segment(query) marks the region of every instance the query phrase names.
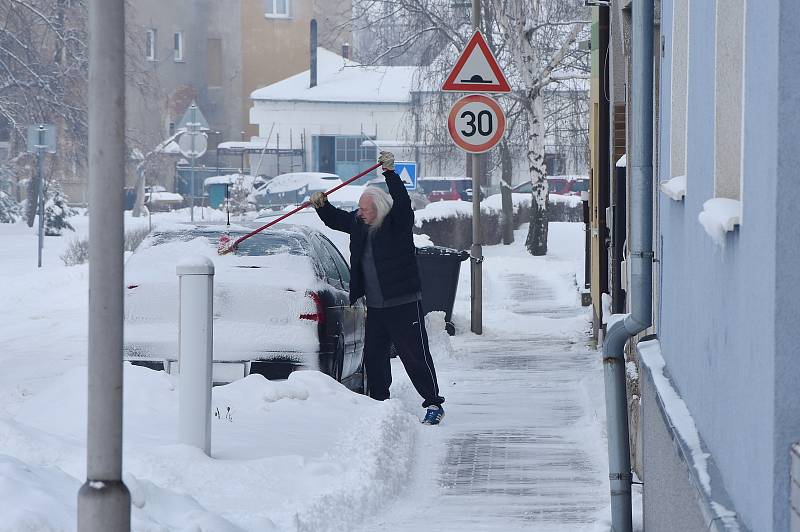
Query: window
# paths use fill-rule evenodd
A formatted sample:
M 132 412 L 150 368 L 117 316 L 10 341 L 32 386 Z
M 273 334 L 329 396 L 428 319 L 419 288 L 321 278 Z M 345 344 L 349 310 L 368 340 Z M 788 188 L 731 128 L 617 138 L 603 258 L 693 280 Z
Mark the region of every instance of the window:
M 288 18 L 290 14 L 289 11 L 289 6 L 290 0 L 265 0 L 265 16 L 272 18 Z
M 365 141 L 364 137 L 355 137 L 339 136 L 335 138 L 336 162 L 348 162 L 371 161 L 377 160 L 377 151 L 374 145 L 363 146 Z
M 146 29 L 145 53 L 146 59 L 152 61 L 156 60 L 156 29 Z
M 183 32 L 174 32 L 174 62 L 183 62 L 184 58 L 183 48 L 184 48 L 183 36 Z
M 717 0 L 716 16 L 715 71 L 715 148 L 714 185 L 715 197 L 739 200 L 740 194 L 742 149 L 742 110 L 744 39 L 744 0 Z

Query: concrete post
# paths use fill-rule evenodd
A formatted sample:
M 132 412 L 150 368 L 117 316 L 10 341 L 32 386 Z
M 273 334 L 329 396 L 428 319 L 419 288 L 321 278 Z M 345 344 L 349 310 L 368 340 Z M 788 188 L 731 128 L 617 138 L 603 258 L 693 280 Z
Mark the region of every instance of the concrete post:
M 121 479 L 122 466 L 123 346 L 123 197 L 125 157 L 124 82 L 125 54 L 124 0 L 89 0 L 89 164 L 90 246 L 93 251 L 89 266 L 88 396 L 87 457 L 87 479 L 78 492 L 77 527 L 80 532 L 128 532 L 130 528 L 130 494 Z
M 470 256 L 471 274 L 471 331 L 476 334 L 482 334 L 482 264 L 483 258 L 482 254 L 480 220 L 480 204 L 481 200 L 480 187 L 480 154 L 472 154 L 471 160 L 472 164 L 472 243 Z M 472 21 L 474 30 L 480 29 L 481 21 L 481 5 L 480 0 L 472 0 Z
M 210 455 L 211 435 L 211 399 L 213 360 L 213 286 L 214 266 L 212 260 L 202 256 L 184 258 L 176 268 L 179 284 L 179 442 L 202 449 L 206 455 Z

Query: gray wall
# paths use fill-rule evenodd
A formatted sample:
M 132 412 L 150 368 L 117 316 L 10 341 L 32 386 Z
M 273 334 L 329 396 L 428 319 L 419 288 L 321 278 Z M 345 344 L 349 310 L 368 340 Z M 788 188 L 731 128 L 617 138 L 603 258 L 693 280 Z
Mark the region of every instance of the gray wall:
M 222 50 L 221 58 L 222 66 L 222 84 L 217 87 L 208 86 L 207 95 L 209 107 L 207 117 L 212 127 L 221 131 L 220 140 L 239 140 L 241 131 L 245 129 L 242 111 L 250 106 L 250 100 L 244 101 L 242 79 L 241 30 L 241 0 L 225 0 L 210 2 L 208 16 L 208 39 L 220 39 Z
M 207 105 L 205 86 L 208 0 L 138 0 L 126 6 L 126 24 L 129 35 L 128 54 L 129 68 L 141 69 L 143 75 L 147 76 L 153 92 L 142 94 L 130 79 L 126 89 L 126 102 L 128 127 L 137 135 L 147 136 L 148 148 L 158 143 L 154 136 L 167 136 L 169 121 L 167 117 L 169 101 L 180 87 L 192 87 L 196 93 L 198 105 L 204 112 Z M 153 27 L 156 31 L 156 61 L 149 61 L 144 56 L 145 30 Z M 175 32 L 184 32 L 184 53 L 182 62 L 175 62 L 173 54 L 173 36 Z
M 795 170 L 800 167 L 797 118 L 800 114 L 797 86 L 800 79 L 800 66 L 796 62 L 798 16 L 788 0 L 764 2 L 750 0 L 745 25 L 747 29 L 744 103 L 743 224 L 727 236 L 724 249 L 714 244 L 697 220 L 704 202 L 714 196 L 714 47 L 715 1 L 690 1 L 689 101 L 687 169 L 688 181 L 686 200 L 678 203 L 660 194 L 660 221 L 663 238 L 660 337 L 667 366 L 721 473 L 722 481 L 746 526 L 755 531 L 788 530 L 789 442 L 800 437 L 799 365 L 793 361 L 794 332 L 799 328 L 795 301 L 800 289 L 797 224 L 793 219 L 800 190 Z M 660 138 L 661 180 L 670 177 L 669 122 L 672 0 L 664 0 L 664 26 L 666 43 L 661 82 L 662 134 Z M 779 66 L 779 48 L 785 55 Z

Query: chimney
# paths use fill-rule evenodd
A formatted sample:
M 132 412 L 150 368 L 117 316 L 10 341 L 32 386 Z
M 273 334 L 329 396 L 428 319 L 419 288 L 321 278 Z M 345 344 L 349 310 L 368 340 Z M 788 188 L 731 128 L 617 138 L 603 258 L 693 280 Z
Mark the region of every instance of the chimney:
M 341 55 L 346 59 L 351 59 L 350 54 L 350 44 L 348 43 L 343 43 L 341 49 Z
M 316 19 L 312 19 L 310 23 L 310 88 L 317 86 L 317 23 Z

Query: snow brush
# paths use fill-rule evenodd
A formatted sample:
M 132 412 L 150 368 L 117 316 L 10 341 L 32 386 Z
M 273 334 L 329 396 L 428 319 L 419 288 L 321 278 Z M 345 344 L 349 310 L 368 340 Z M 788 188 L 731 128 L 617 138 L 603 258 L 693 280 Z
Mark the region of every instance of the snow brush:
M 312 205 L 310 201 L 306 201 L 291 211 L 244 235 L 234 241 L 227 235 L 221 235 L 218 244 L 218 255 L 224 255 L 233 252 L 237 249 L 240 243 L 249 238 Z M 343 187 L 362 177 L 381 166 L 380 163 L 374 165 L 329 190 L 324 192 L 326 197 Z

